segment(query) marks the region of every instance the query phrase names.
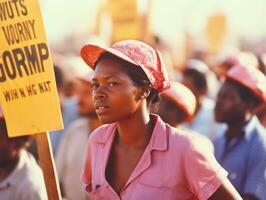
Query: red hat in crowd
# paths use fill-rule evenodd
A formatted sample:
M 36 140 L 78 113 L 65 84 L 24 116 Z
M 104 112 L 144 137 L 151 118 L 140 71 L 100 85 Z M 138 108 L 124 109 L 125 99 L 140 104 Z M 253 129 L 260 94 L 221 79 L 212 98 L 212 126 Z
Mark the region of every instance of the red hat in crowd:
M 266 102 L 266 76 L 261 72 L 257 69 L 252 67 L 253 68 L 249 68 L 239 65 L 232 67 L 227 73 L 225 78 L 235 81 L 244 86 L 248 89 L 256 96 L 261 100 L 264 102 Z
M 237 57 L 232 55 L 228 55 L 223 57 L 222 57 L 219 63 L 224 65 L 228 66 L 228 69 L 236 65 L 239 65 L 239 61 Z
M 177 82 L 171 82 L 171 84 L 170 88 L 164 91 L 163 91 L 161 95 L 167 98 L 173 102 L 186 113 L 187 117 L 187 120 L 191 119 L 193 116 L 195 112 L 196 108 L 196 98 L 189 88 L 182 84 Z
M 89 44 L 82 47 L 80 54 L 84 61 L 93 69 L 94 69 L 97 62 L 102 55 L 107 52 L 123 60 L 138 66 L 143 70 L 151 83 L 154 89 L 158 90 L 160 92 L 170 87 L 167 81 L 168 77 L 165 66 L 164 67 L 163 61 L 159 52 L 143 42 L 135 40 L 124 40 L 114 44 L 109 48 L 101 47 L 94 45 Z

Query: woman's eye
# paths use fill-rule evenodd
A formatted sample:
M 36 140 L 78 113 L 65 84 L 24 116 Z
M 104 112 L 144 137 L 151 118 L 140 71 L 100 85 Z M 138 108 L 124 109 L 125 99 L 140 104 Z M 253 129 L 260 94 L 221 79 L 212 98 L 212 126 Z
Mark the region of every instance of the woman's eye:
M 99 84 L 97 83 L 92 83 L 91 86 L 94 90 L 95 89 L 97 88 Z
M 112 87 L 118 85 L 118 83 L 116 82 L 111 82 L 107 84 Z

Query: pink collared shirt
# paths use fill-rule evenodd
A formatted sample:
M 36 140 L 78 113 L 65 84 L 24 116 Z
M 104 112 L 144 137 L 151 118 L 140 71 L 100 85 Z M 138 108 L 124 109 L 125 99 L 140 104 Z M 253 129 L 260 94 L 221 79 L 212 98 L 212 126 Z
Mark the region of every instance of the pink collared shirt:
M 97 200 L 190 200 L 207 200 L 226 179 L 227 173 L 218 163 L 214 157 L 211 144 L 208 140 L 197 134 L 190 133 L 171 127 L 163 122 L 157 115 L 156 118 L 156 124 L 150 141 L 143 155 L 120 194 L 117 194 L 109 184 L 105 177 L 105 171 L 116 130 L 117 124 L 115 123 L 107 125 L 103 125 L 94 131 L 89 140 L 89 144 L 84 171 L 82 177 L 88 193 Z

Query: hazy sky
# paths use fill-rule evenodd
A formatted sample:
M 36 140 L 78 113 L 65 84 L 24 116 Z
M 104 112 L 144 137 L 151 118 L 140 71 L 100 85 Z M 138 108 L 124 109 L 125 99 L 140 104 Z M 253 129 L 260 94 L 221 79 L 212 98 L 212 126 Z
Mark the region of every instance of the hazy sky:
M 251 38 L 262 36 L 266 33 L 266 23 L 264 19 L 264 13 L 266 13 L 266 0 L 152 0 L 154 4 L 152 12 L 152 22 L 151 26 L 153 31 L 167 40 L 175 41 L 181 33 L 185 30 L 194 35 L 201 35 L 205 25 L 206 16 L 218 10 L 226 14 L 228 21 L 228 30 L 231 36 L 232 37 L 243 36 Z M 90 30 L 94 26 L 96 13 L 98 9 L 100 0 L 78 0 L 72 1 L 68 0 L 41 0 L 42 13 L 48 38 L 50 42 L 55 42 L 62 39 L 66 36 L 73 32 Z M 145 10 L 145 0 L 139 0 L 141 3 L 140 10 Z

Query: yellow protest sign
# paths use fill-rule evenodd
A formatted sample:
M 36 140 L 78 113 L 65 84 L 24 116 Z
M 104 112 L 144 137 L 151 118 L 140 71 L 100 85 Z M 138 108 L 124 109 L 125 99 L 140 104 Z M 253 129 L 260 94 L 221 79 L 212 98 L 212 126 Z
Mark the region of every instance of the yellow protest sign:
M 108 10 L 110 14 L 112 23 L 112 42 L 114 42 L 126 39 L 141 39 L 142 34 L 141 25 L 141 18 L 138 14 L 137 5 L 137 0 L 108 0 L 107 7 Z
M 0 104 L 2 105 L 4 114 L 7 124 L 8 132 L 10 137 L 22 135 L 26 135 L 43 132 L 51 130 L 63 129 L 62 119 L 56 87 L 51 56 L 47 43 L 38 0 L 0 0 Z
M 226 35 L 227 27 L 227 20 L 225 15 L 220 13 L 218 13 L 208 17 L 207 22 L 206 29 L 207 39 L 208 41 L 207 48 L 209 52 L 215 53 L 219 51 L 222 45 L 224 39 Z

